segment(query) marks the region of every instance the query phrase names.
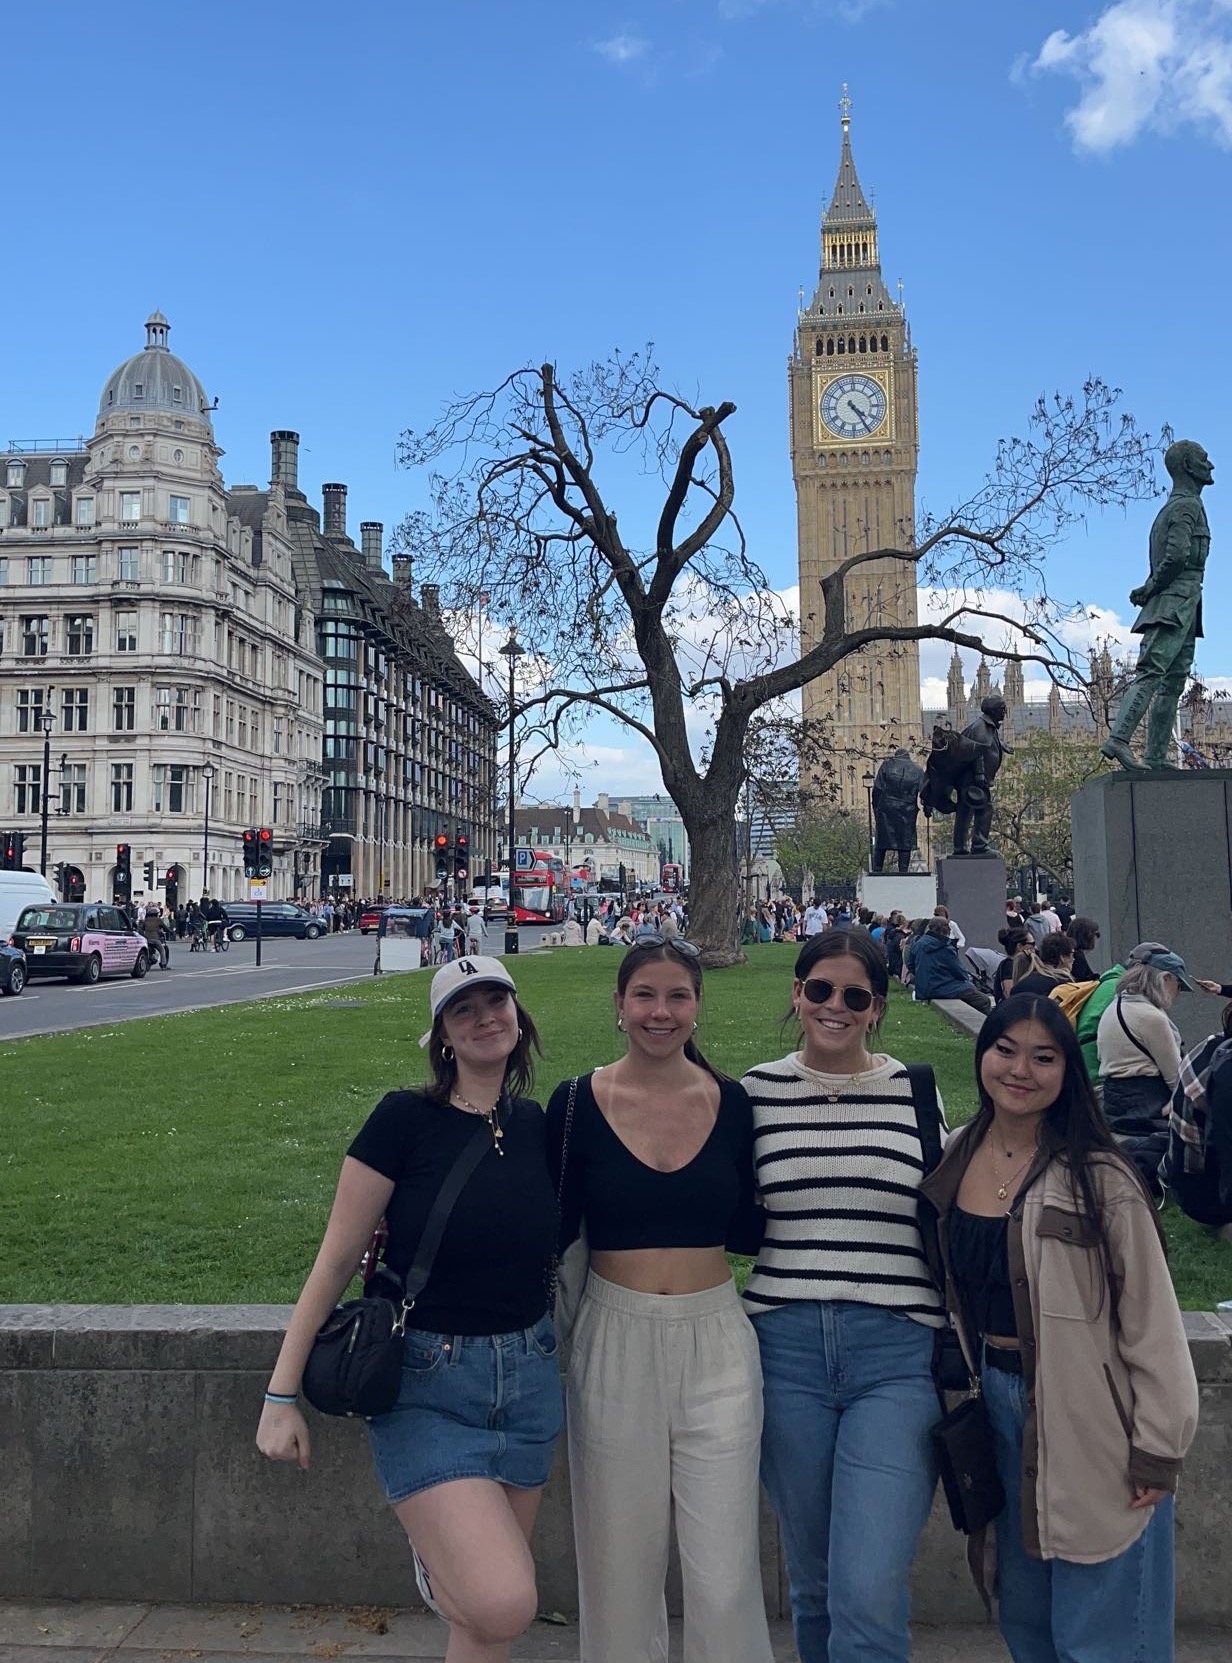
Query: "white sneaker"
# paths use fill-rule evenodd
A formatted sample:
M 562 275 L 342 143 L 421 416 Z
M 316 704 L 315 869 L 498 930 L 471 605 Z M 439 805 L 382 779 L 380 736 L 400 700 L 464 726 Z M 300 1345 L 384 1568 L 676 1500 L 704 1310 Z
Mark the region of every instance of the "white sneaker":
M 434 1597 L 428 1572 L 412 1543 L 411 1547 L 417 1590 L 428 1609 L 443 1620 L 448 1621 Z

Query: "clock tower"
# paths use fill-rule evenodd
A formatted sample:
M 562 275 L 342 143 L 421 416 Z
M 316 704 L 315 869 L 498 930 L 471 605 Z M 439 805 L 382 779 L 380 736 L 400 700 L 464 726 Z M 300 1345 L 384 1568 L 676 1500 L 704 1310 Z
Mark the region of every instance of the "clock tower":
M 880 548 L 912 547 L 918 446 L 916 357 L 901 301 L 892 299 L 882 278 L 876 217 L 859 184 L 850 146 L 850 102 L 845 85 L 840 103 L 842 138 L 837 182 L 822 221 L 819 280 L 809 307 L 800 311 L 789 372 L 791 458 L 797 497 L 802 652 L 817 645 L 825 626 L 819 581 L 853 555 Z M 803 717 L 812 741 L 802 767 L 802 782 L 836 790 L 843 807 L 864 809 L 863 775 L 901 745 L 918 752 L 922 745 L 918 645 L 886 641 L 861 650 L 803 689 Z M 916 572 L 913 563 L 884 559 L 858 566 L 846 580 L 847 629 L 917 622 Z

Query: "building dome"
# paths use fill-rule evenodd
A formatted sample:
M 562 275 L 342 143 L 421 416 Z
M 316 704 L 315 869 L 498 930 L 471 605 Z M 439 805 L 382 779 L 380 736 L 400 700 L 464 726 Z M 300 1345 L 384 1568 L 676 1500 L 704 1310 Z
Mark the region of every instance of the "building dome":
M 167 341 L 170 326 L 165 316 L 157 309 L 146 321 L 147 340 L 144 350 L 128 359 L 112 373 L 102 391 L 99 410 L 99 422 L 118 412 L 154 412 L 181 416 L 202 423 L 212 431 L 208 400 L 200 381 L 179 358 L 169 352 Z

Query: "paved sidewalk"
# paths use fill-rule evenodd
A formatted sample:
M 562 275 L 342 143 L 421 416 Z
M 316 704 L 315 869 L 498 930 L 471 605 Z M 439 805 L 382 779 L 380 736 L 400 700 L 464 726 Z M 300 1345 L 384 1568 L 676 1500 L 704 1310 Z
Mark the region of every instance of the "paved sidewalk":
M 363 1607 L 184 1606 L 94 1602 L 26 1603 L 0 1600 L 0 1663 L 216 1663 L 269 1659 L 279 1663 L 334 1663 L 347 1659 L 443 1660 L 445 1629 L 434 1617 L 410 1612 Z M 964 1627 L 942 1629 L 919 1627 L 915 1633 L 914 1663 L 1008 1663 L 1008 1655 L 993 1629 Z M 578 1663 L 577 1628 L 540 1621 L 513 1647 L 519 1663 Z M 1226 1663 L 1232 1649 L 1232 1631 L 1187 1632 L 1178 1642 L 1176 1663 Z M 787 1623 L 772 1624 L 777 1661 L 791 1663 L 795 1656 Z M 672 1656 L 680 1656 L 677 1631 Z

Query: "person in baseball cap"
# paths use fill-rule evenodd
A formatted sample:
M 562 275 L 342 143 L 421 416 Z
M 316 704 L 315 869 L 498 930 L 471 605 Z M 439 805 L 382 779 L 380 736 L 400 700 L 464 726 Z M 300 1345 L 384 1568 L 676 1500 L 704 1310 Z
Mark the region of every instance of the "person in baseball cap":
M 1130 964 L 1145 964 L 1156 970 L 1163 971 L 1175 977 L 1179 985 L 1179 990 L 1195 992 L 1195 984 L 1188 974 L 1184 960 L 1180 955 L 1157 943 L 1141 943 L 1132 950 L 1128 960 Z
M 468 956 L 455 960 L 439 969 L 433 978 L 430 991 L 430 1009 L 433 1025 L 420 1039 L 420 1046 L 425 1048 L 429 1044 L 441 1014 L 453 999 L 464 990 L 475 990 L 484 985 L 499 985 L 507 988 L 516 1000 L 516 985 L 509 971 L 499 959 L 487 956 Z

